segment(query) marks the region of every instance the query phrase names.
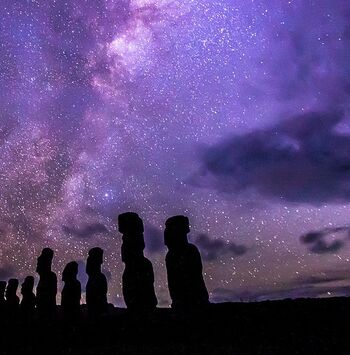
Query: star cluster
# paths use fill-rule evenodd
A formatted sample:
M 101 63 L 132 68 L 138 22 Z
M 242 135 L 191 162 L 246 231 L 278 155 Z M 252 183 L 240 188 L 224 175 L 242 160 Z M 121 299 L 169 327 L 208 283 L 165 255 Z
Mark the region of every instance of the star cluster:
M 24 277 L 35 272 L 36 257 L 45 246 L 55 249 L 53 270 L 60 276 L 65 264 L 73 259 L 79 261 L 81 282 L 85 282 L 84 264 L 89 247 L 100 246 L 106 251 L 104 269 L 109 282 L 109 302 L 123 306 L 120 283 L 123 266 L 120 256 L 121 239 L 116 227 L 117 214 L 130 210 L 139 213 L 145 224 L 146 253 L 155 268 L 157 294 L 161 307 L 169 304 L 164 261 L 163 230 L 165 218 L 175 214 L 187 214 L 191 222 L 191 239 L 202 252 L 205 279 L 213 301 L 240 300 L 310 296 L 349 295 L 349 233 L 350 159 L 349 99 L 350 93 L 350 3 L 346 0 L 182 0 L 2 0 L 0 12 L 0 235 L 0 278 Z

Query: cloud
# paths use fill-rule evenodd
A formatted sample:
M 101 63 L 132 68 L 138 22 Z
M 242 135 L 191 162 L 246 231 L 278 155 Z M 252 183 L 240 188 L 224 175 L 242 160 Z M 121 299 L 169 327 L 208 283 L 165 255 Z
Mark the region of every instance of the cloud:
M 112 277 L 112 273 L 108 270 L 106 269 L 102 269 L 102 273 L 106 276 L 107 281 L 110 281 Z
M 156 253 L 164 249 L 164 240 L 162 232 L 160 229 L 155 227 L 151 225 L 147 225 L 145 226 L 144 239 L 145 237 L 146 250 L 150 252 L 151 253 Z
M 342 271 L 338 272 L 334 273 L 330 272 L 331 274 L 330 276 L 328 272 L 324 273 L 322 273 L 322 275 L 302 277 L 298 279 L 297 283 L 301 284 L 302 285 L 308 284 L 317 285 L 333 283 L 338 282 L 350 280 L 349 279 L 348 271 L 346 274 L 341 272 Z
M 0 266 L 0 280 L 7 280 L 14 276 L 15 274 L 15 270 L 13 266 L 8 264 L 3 264 L 5 265 Z
M 262 288 L 247 289 L 243 290 L 239 287 L 236 289 L 217 288 L 212 291 L 211 296 L 212 302 L 250 301 L 258 301 L 273 300 L 289 298 L 308 298 L 327 297 L 331 296 L 335 297 L 350 296 L 350 278 L 348 269 L 344 268 L 338 268 L 336 269 L 328 269 L 321 271 L 316 275 L 300 275 L 286 283 L 283 283 L 280 288 L 273 288 L 269 286 Z
M 293 117 L 268 128 L 230 137 L 209 148 L 205 149 L 201 157 L 202 169 L 191 180 L 196 186 L 213 188 L 221 192 L 235 194 L 243 191 L 252 190 L 265 197 L 293 202 L 309 203 L 317 205 L 328 202 L 350 202 L 350 159 L 348 153 L 350 149 L 350 136 L 338 132 L 337 127 L 343 119 L 343 115 L 338 112 L 314 112 Z
M 346 226 L 341 227 L 327 228 L 316 231 L 312 231 L 305 234 L 300 237 L 300 241 L 307 246 L 309 251 L 317 254 L 336 253 L 344 247 L 349 236 L 350 231 L 350 227 Z M 329 241 L 327 241 L 327 237 L 332 235 L 337 235 L 337 239 Z M 342 236 L 345 231 L 346 237 Z
M 78 265 L 78 279 L 81 283 L 82 291 L 85 292 L 86 290 L 86 284 L 88 280 L 88 274 L 87 276 L 85 269 L 86 271 L 86 264 L 84 260 L 79 260 L 77 261 Z
M 211 302 L 221 302 L 244 301 L 248 301 L 252 302 L 257 301 L 276 300 L 289 298 L 293 299 L 300 298 L 315 298 L 329 296 L 337 297 L 348 296 L 350 293 L 350 286 L 330 286 L 316 287 L 312 285 L 305 285 L 297 288 L 290 286 L 284 289 L 264 290 L 254 290 L 244 291 L 220 288 L 217 288 L 212 291 L 211 298 Z
M 215 260 L 221 256 L 226 255 L 235 256 L 239 256 L 243 255 L 247 252 L 248 248 L 243 245 L 239 245 L 232 242 L 227 243 L 220 239 L 210 239 L 208 235 L 204 234 L 200 234 L 196 237 L 195 242 L 198 246 L 201 252 L 203 259 L 209 261 Z
M 97 234 L 103 234 L 108 233 L 108 230 L 103 224 L 99 223 L 92 223 L 94 224 L 89 224 L 80 228 L 64 226 L 62 226 L 62 231 L 67 235 L 74 236 L 74 237 L 87 239 L 92 237 L 96 235 Z

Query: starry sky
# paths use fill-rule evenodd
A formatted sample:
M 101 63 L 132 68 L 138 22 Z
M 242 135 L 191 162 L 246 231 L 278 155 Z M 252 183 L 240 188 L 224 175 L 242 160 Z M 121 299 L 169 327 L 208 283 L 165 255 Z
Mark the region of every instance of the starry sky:
M 35 274 L 36 259 L 44 246 L 55 249 L 53 268 L 60 278 L 64 265 L 73 259 L 80 263 L 79 279 L 86 284 L 85 263 L 89 247 L 100 246 L 105 250 L 104 270 L 109 282 L 109 302 L 122 307 L 121 276 L 123 269 L 120 254 L 121 237 L 116 228 L 116 215 L 126 211 L 138 212 L 145 223 L 146 255 L 154 265 L 156 290 L 160 307 L 169 305 L 164 258 L 163 233 L 165 218 L 175 214 L 187 214 L 191 222 L 190 241 L 198 246 L 202 254 L 205 279 L 212 301 L 247 301 L 293 297 L 324 297 L 350 294 L 350 181 L 350 106 L 350 4 L 347 0 L 1 0 L 0 16 L 0 279 L 17 277 L 21 280 L 28 274 Z

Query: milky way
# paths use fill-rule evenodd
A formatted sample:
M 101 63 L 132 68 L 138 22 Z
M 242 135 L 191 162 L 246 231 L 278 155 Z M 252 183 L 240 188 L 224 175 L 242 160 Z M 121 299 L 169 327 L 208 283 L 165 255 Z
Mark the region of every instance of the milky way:
M 165 218 L 175 214 L 187 214 L 192 222 L 190 240 L 198 245 L 203 257 L 205 278 L 212 301 L 270 299 L 285 297 L 350 295 L 349 261 L 350 141 L 349 117 L 350 81 L 350 4 L 348 0 L 200 0 L 51 0 L 2 0 L 0 12 L 0 279 L 35 273 L 36 258 L 44 246 L 55 249 L 53 270 L 59 274 L 68 261 L 78 260 L 80 280 L 85 283 L 84 263 L 89 247 L 99 246 L 105 249 L 104 269 L 109 281 L 109 301 L 123 306 L 120 283 L 123 267 L 120 256 L 121 238 L 116 228 L 116 217 L 120 213 L 131 210 L 139 213 L 145 222 L 146 254 L 154 264 L 157 294 L 161 307 L 169 304 L 164 261 L 163 230 Z

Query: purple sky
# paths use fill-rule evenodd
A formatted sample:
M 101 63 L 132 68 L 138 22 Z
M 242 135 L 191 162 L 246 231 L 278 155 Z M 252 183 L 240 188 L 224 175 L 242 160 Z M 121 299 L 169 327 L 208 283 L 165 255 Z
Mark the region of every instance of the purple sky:
M 34 274 L 36 258 L 44 246 L 55 249 L 54 269 L 59 275 L 67 261 L 78 260 L 81 266 L 80 279 L 85 284 L 84 263 L 89 247 L 100 246 L 106 251 L 104 268 L 109 279 L 109 302 L 123 305 L 120 283 L 123 267 L 120 256 L 121 238 L 115 226 L 118 213 L 131 210 L 139 213 L 146 226 L 147 255 L 154 265 L 157 295 L 161 306 L 169 304 L 164 261 L 163 228 L 165 219 L 176 213 L 190 216 L 192 231 L 189 239 L 197 244 L 202 253 L 206 283 L 213 301 L 234 300 L 256 300 L 285 297 L 350 295 L 349 257 L 350 149 L 350 4 L 348 0 L 93 0 L 1 0 L 0 16 L 0 280 Z

